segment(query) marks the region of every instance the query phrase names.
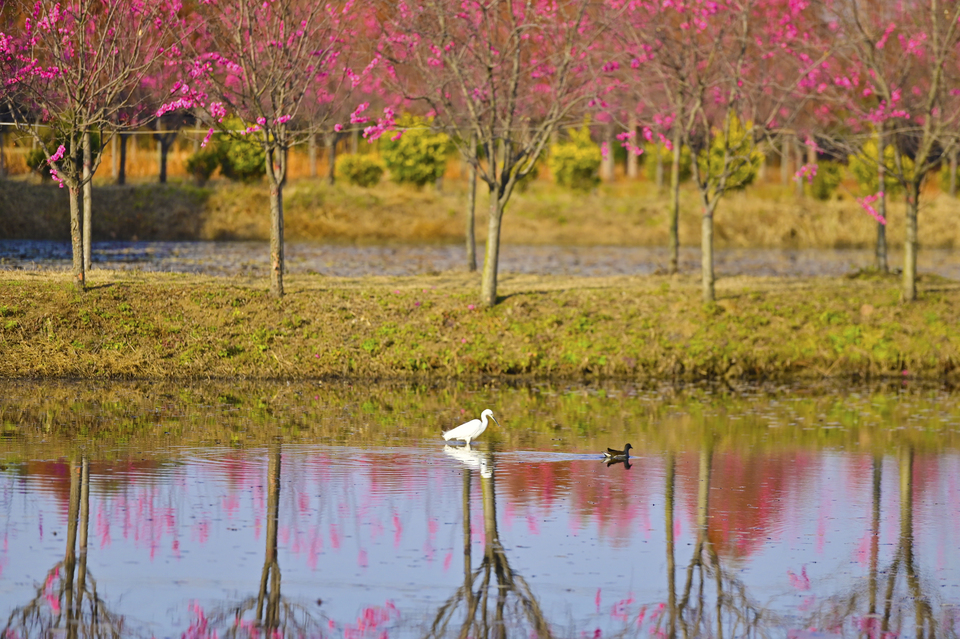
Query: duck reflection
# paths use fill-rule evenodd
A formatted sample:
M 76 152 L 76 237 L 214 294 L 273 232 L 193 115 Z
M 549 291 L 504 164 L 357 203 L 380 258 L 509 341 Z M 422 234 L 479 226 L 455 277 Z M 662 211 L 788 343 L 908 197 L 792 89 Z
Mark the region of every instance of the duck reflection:
M 519 636 L 551 637 L 552 633 L 538 601 L 524 578 L 513 571 L 499 538 L 496 514 L 495 458 L 487 443 L 479 450 L 467 451 L 462 448 L 445 446 L 444 452 L 465 464 L 469 470 L 463 473 L 463 506 L 464 582 L 439 610 L 426 636 L 437 638 L 451 636 L 479 638 L 506 637 L 511 632 Z M 471 526 L 471 486 L 473 470 L 479 470 L 481 489 L 484 527 L 484 554 L 479 566 L 473 569 Z
M 89 491 L 90 479 L 89 462 L 85 456 L 78 461 L 74 460 L 69 463 L 69 490 L 66 543 L 64 558 L 49 570 L 43 585 L 38 590 L 34 598 L 11 613 L 6 626 L 0 633 L 0 639 L 64 636 L 69 637 L 116 637 L 123 626 L 123 619 L 108 608 L 97 592 L 97 582 L 87 568 L 87 548 L 89 516 Z

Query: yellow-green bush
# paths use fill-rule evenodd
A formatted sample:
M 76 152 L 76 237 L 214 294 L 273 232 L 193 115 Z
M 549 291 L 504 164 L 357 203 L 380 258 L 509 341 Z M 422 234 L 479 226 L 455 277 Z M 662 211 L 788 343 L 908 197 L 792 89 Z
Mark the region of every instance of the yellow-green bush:
M 393 180 L 398 183 L 409 183 L 421 187 L 436 180 L 444 173 L 452 143 L 448 135 L 430 127 L 432 120 L 404 114 L 396 122 L 397 129 L 403 129 L 402 137 L 394 141 L 386 137 L 381 140 L 381 154 Z
M 336 161 L 336 173 L 346 179 L 349 183 L 363 187 L 371 187 L 378 184 L 385 170 L 382 161 L 370 155 L 360 154 L 350 154 L 338 157 Z
M 740 190 L 751 184 L 755 180 L 765 156 L 756 147 L 752 133 L 753 124 L 749 120 L 744 127 L 737 115 L 730 113 L 729 133 L 725 134 L 720 130 L 714 130 L 709 152 L 700 152 L 698 162 L 701 178 L 705 180 L 712 186 L 717 185 L 724 173 L 724 155 L 728 155 L 729 163 L 727 167 L 726 190 Z
M 556 182 L 560 185 L 579 190 L 589 190 L 600 184 L 599 171 L 602 159 L 601 148 L 591 140 L 589 128 L 586 124 L 580 129 L 568 129 L 569 141 L 562 142 L 551 146 L 548 164 Z
M 848 165 L 851 172 L 857 182 L 862 195 L 871 195 L 877 192 L 879 183 L 878 170 L 878 144 L 876 139 L 872 139 L 864 143 L 860 153 L 848 157 Z M 901 183 L 896 178 L 895 148 L 889 143 L 884 150 L 884 163 L 886 170 L 883 190 L 888 195 L 894 195 L 902 192 Z M 909 157 L 902 155 L 902 162 L 906 176 L 911 177 L 913 173 L 913 162 Z

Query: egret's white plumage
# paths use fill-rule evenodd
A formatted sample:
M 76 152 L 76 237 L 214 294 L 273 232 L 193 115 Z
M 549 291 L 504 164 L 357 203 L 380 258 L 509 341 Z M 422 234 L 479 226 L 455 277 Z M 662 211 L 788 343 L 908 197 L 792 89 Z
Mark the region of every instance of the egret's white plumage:
M 469 446 L 472 439 L 479 437 L 487 427 L 488 423 L 488 417 L 492 419 L 499 425 L 499 423 L 493 415 L 492 410 L 486 409 L 481 414 L 481 418 L 471 420 L 452 429 L 443 433 L 444 440 L 465 440 L 467 446 Z

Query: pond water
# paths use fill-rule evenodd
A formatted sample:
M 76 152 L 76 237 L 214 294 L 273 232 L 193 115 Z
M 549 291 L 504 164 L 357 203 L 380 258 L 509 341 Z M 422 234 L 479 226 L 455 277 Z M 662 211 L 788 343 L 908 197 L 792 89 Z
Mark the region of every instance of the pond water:
M 223 276 L 268 274 L 269 252 L 266 243 L 256 242 L 93 242 L 92 261 L 96 268 L 116 270 L 167 271 Z M 464 248 L 458 245 L 352 245 L 287 242 L 285 248 L 288 271 L 295 273 L 316 273 L 329 276 L 391 275 L 400 276 L 435 273 L 465 268 Z M 581 276 L 646 275 L 665 270 L 670 260 L 666 248 L 599 246 L 539 246 L 503 245 L 499 263 L 502 271 L 526 274 Z M 839 276 L 874 264 L 873 251 L 865 249 L 718 249 L 715 254 L 715 267 L 719 275 L 796 276 Z M 0 240 L 0 268 L 15 270 L 69 269 L 72 261 L 69 242 L 20 240 Z M 920 271 L 960 280 L 960 252 L 943 249 L 924 249 L 918 256 Z M 700 249 L 684 247 L 680 252 L 680 267 L 683 272 L 699 272 Z M 894 249 L 888 257 L 893 269 L 902 264 L 901 254 Z
M 278 636 L 331 637 L 740 637 L 956 637 L 960 631 L 960 399 L 948 390 L 899 386 L 837 390 L 811 387 L 646 389 L 615 385 L 564 387 L 544 385 L 398 386 L 252 384 L 237 382 L 199 386 L 31 384 L 0 384 L 0 631 L 4 637 L 104 636 L 169 637 L 257 636 L 272 628 Z M 445 445 L 438 433 L 490 406 L 499 420 L 470 448 Z M 597 452 L 630 441 L 634 446 L 628 463 L 605 464 Z

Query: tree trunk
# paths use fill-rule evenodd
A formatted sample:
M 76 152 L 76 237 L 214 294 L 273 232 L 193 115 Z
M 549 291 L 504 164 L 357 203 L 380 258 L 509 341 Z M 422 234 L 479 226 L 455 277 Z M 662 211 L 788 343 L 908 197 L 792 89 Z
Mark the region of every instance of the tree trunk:
M 270 237 L 271 267 L 271 292 L 277 297 L 282 297 L 284 293 L 283 283 L 284 259 L 283 189 L 286 173 L 286 152 L 282 150 L 272 150 L 267 152 L 266 161 L 270 164 L 267 168 L 268 181 L 270 188 L 271 232 Z
M 780 166 L 780 174 L 781 186 L 786 187 L 789 183 L 789 165 L 790 143 L 790 137 L 785 135 L 781 141 Z
M 702 227 L 701 246 L 702 256 L 701 260 L 702 280 L 703 303 L 711 303 L 715 301 L 715 281 L 713 251 L 713 217 L 712 212 L 708 207 L 704 207 L 704 211 L 702 219 Z
M 497 196 L 497 190 L 491 188 L 490 197 L 490 208 L 487 240 L 486 244 L 481 287 L 481 300 L 486 306 L 491 307 L 497 303 L 497 282 L 500 234 L 503 209 L 503 204 Z
M 336 156 L 337 133 L 334 132 L 329 134 L 325 135 L 325 143 L 327 148 L 329 168 L 328 169 L 328 182 L 331 186 L 335 184 L 336 174 L 335 168 Z
M 804 195 L 804 179 L 799 173 L 803 164 L 803 157 L 800 140 L 795 136 L 793 139 L 793 144 L 796 170 L 795 174 L 796 190 L 796 195 L 797 199 L 803 199 Z
M 158 133 L 154 135 L 157 141 L 158 173 L 158 182 L 164 185 L 167 181 L 167 168 L 169 151 L 175 141 L 178 134 L 177 130 L 171 131 L 165 131 L 161 122 L 158 119 L 157 126 Z
M 477 271 L 476 250 L 475 227 L 476 189 L 477 189 L 476 146 L 475 141 L 472 145 L 473 154 L 472 161 L 468 163 L 468 191 L 466 225 L 466 247 L 467 267 L 469 272 L 473 272 Z
M 351 130 L 351 153 L 356 155 L 359 151 L 359 146 L 360 132 L 359 128 L 355 128 Z
M 4 154 L 5 140 L 5 134 L 4 130 L 2 126 L 0 126 L 0 178 L 6 177 L 6 167 Z
M 116 185 L 124 185 L 126 180 L 127 147 L 127 145 L 129 134 L 125 133 L 118 133 L 119 143 L 119 151 L 118 168 L 116 178 Z
M 308 151 L 309 175 L 312 179 L 317 177 L 317 155 L 316 134 L 310 134 L 308 141 Z
M 906 237 L 904 249 L 903 288 L 903 301 L 914 301 L 917 297 L 916 281 L 917 275 L 918 227 L 918 204 L 920 192 L 920 181 L 916 178 L 908 187 L 907 191 L 906 212 Z
M 68 186 L 70 205 L 70 220 L 72 251 L 73 273 L 73 282 L 76 289 L 81 291 L 85 290 L 84 246 L 83 241 L 81 203 L 81 190 L 79 185 L 74 182 Z
M 628 179 L 634 179 L 638 178 L 639 168 L 638 156 L 632 151 L 628 149 L 626 164 L 626 171 Z M 629 128 L 628 132 L 636 134 L 637 126 L 636 117 L 631 115 L 629 121 Z M 630 142 L 634 145 L 638 145 L 638 141 L 635 137 L 630 139 Z
M 656 154 L 655 177 L 655 182 L 658 193 L 662 193 L 664 186 L 664 172 L 663 153 L 661 152 L 661 148 L 659 144 L 653 146 Z
M 886 198 L 885 159 L 886 139 L 882 132 L 878 136 L 878 192 L 880 193 L 878 203 L 878 213 L 885 221 L 886 217 Z M 887 248 L 885 225 L 877 221 L 877 235 L 875 251 L 877 270 L 883 273 L 888 272 Z
M 680 126 L 676 126 L 673 133 L 673 152 L 671 166 L 671 194 L 669 240 L 670 263 L 668 273 L 675 274 L 679 272 L 679 211 L 680 205 L 679 200 L 680 178 L 681 140 Z
M 950 155 L 949 169 L 950 173 L 949 184 L 949 193 L 950 197 L 955 198 L 957 197 L 957 180 L 958 158 L 958 149 L 954 148 Z
M 602 158 L 601 167 L 601 176 L 604 181 L 608 182 L 612 182 L 614 178 L 615 163 L 613 143 L 614 139 L 614 131 L 612 123 L 608 123 L 603 129 L 604 141 L 606 148 L 606 155 Z
M 83 236 L 83 259 L 85 271 L 91 271 L 92 223 L 92 143 L 89 131 L 83 133 L 82 142 L 83 164 L 82 169 L 83 189 L 83 222 L 82 226 Z

